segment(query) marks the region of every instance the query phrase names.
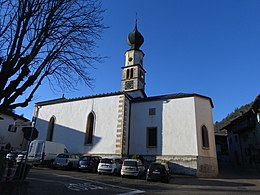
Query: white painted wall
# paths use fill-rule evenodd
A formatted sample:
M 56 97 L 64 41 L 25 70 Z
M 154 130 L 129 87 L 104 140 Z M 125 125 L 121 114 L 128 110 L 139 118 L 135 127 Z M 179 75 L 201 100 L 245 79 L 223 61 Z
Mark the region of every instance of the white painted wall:
M 149 155 L 160 154 L 162 151 L 161 133 L 162 125 L 162 106 L 161 101 L 156 101 L 152 102 L 132 103 L 131 108 L 131 114 L 130 135 L 130 154 L 136 154 Z M 157 143 L 158 147 L 156 148 L 148 148 L 147 145 L 146 141 L 147 131 L 147 127 L 157 127 L 157 131 L 158 135 Z M 158 115 L 153 116 L 149 116 L 149 108 L 156 108 L 156 114 Z
M 197 148 L 196 131 L 195 114 L 194 97 L 189 97 L 183 98 L 168 100 L 163 102 L 163 125 L 164 123 L 163 130 L 163 155 L 197 155 L 198 153 Z
M 170 99 L 166 101 L 157 101 L 137 103 L 132 104 L 131 118 L 130 137 L 130 154 L 137 154 L 148 155 L 152 154 L 163 155 L 197 155 L 198 153 L 197 149 L 196 132 L 195 109 L 194 101 L 194 97 L 187 97 L 189 98 Z M 158 127 L 158 147 L 154 149 L 148 148 L 146 146 L 146 131 L 147 127 Z M 156 116 L 149 116 L 149 108 L 156 108 Z
M 3 146 L 4 146 L 8 143 L 10 143 L 13 150 L 17 150 L 16 149 L 20 150 L 24 150 L 26 146 L 26 142 L 27 143 L 23 136 L 22 128 L 20 127 L 17 128 L 16 132 L 12 132 L 8 131 L 9 125 L 15 124 L 14 123 L 15 121 L 19 122 L 24 122 L 27 120 L 24 120 L 17 118 L 14 121 L 14 117 L 5 114 L 1 114 L 1 116 L 3 119 L 4 120 L 0 120 L 0 147 Z
M 39 109 L 38 116 L 36 123 L 36 127 L 39 131 L 39 139 L 47 140 L 46 139 L 49 119 L 53 116 L 57 117 L 56 118 L 53 137 L 53 141 L 64 143 L 70 152 L 90 153 L 95 154 L 115 154 L 115 146 L 118 112 L 119 95 L 114 95 L 116 96 L 111 96 L 88 99 L 73 101 L 57 104 L 47 105 L 43 106 Z M 88 115 L 92 110 L 96 114 L 94 131 L 93 144 L 89 146 L 85 146 L 84 143 L 87 119 Z

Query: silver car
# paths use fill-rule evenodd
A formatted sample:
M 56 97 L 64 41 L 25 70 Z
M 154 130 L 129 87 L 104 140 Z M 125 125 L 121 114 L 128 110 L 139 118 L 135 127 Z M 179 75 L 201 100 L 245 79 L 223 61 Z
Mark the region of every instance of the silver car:
M 127 176 L 133 176 L 137 177 L 143 175 L 145 172 L 145 168 L 142 163 L 141 160 L 135 159 L 125 159 L 123 162 L 122 168 L 121 171 L 121 175 L 122 177 Z
M 52 168 L 65 168 L 69 170 L 74 169 L 76 169 L 78 166 L 79 159 L 79 155 L 75 154 L 71 154 L 61 153 L 63 154 L 58 154 L 54 161 L 52 166 L 54 167 Z
M 119 158 L 102 158 L 100 161 L 99 165 L 98 166 L 98 174 L 106 173 L 115 175 L 119 175 L 121 170 L 122 164 L 122 160 Z

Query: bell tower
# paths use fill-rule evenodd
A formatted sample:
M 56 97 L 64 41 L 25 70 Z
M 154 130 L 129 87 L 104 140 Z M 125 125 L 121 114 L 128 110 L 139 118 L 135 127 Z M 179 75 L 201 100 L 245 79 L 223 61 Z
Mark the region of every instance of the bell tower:
M 130 92 L 135 91 L 141 90 L 144 94 L 145 84 L 145 74 L 146 72 L 143 67 L 143 60 L 144 54 L 142 50 L 140 50 L 140 48 L 144 41 L 144 39 L 140 32 L 138 31 L 137 26 L 137 21 L 136 19 L 135 27 L 133 31 L 127 36 L 127 42 L 130 47 L 130 49 L 126 51 L 125 56 L 125 65 L 122 69 L 122 79 L 121 83 L 122 83 L 121 87 L 122 91 Z

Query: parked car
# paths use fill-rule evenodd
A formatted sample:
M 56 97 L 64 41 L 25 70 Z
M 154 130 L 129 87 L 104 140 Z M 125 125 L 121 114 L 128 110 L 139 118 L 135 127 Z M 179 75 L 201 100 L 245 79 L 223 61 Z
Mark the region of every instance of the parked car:
M 146 180 L 148 181 L 153 180 L 159 181 L 166 182 L 168 183 L 170 179 L 169 169 L 167 164 L 163 163 L 153 162 L 153 164 L 152 162 L 147 170 L 146 176 Z
M 7 159 L 10 160 L 16 161 L 17 155 L 18 157 L 19 152 L 15 151 L 10 151 L 6 156 Z
M 119 175 L 121 170 L 122 164 L 122 159 L 118 158 L 102 158 L 100 161 L 100 162 L 98 166 L 98 174 L 106 173 L 108 174 Z
M 125 159 L 123 162 L 122 168 L 121 171 L 121 175 L 122 177 L 127 176 L 135 176 L 135 177 L 143 175 L 145 172 L 145 168 L 142 163 L 141 160 L 133 159 Z
M 24 162 L 25 162 L 26 156 L 26 151 L 21 151 L 18 155 L 16 159 L 17 163 Z
M 13 160 L 17 162 L 18 163 L 22 161 L 22 160 L 25 161 L 26 153 L 26 151 L 13 151 L 9 152 L 6 156 L 6 158 L 9 160 Z
M 93 172 L 97 172 L 98 165 L 100 161 L 101 157 L 97 156 L 94 156 L 84 155 L 79 158 L 78 170 L 80 171 L 84 171 L 82 170 Z
M 35 166 L 41 165 L 41 164 L 45 165 L 49 165 L 52 166 L 52 164 L 55 158 L 58 154 L 64 153 L 68 153 L 68 152 L 65 145 L 61 143 L 54 142 L 48 141 L 39 140 L 36 140 L 32 141 L 29 147 L 28 161 L 32 163 Z
M 79 155 L 75 154 L 61 153 L 63 154 L 58 154 L 56 158 L 54 160 L 53 164 L 53 168 L 65 168 L 69 170 L 74 169 L 76 169 L 78 166 L 79 159 Z

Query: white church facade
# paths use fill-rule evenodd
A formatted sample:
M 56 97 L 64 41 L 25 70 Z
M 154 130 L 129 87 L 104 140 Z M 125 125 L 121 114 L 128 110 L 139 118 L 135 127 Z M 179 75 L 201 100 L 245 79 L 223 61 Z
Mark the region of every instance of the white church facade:
M 46 140 L 64 143 L 70 152 L 81 153 L 104 156 L 116 156 L 125 157 L 131 155 L 142 155 L 144 159 L 152 161 L 156 160 L 167 161 L 173 172 L 188 174 L 199 176 L 216 176 L 218 171 L 212 115 L 213 104 L 211 98 L 197 94 L 188 94 L 180 93 L 151 97 L 147 97 L 145 93 L 145 70 L 143 66 L 143 61 L 144 53 L 139 49 L 145 40 L 138 30 L 136 25 L 134 31 L 129 34 L 127 40 L 130 48 L 125 54 L 125 65 L 122 69 L 122 89 L 118 92 L 96 95 L 70 99 L 63 98 L 42 102 L 35 103 L 34 117 L 35 125 L 39 132 L 38 139 Z

